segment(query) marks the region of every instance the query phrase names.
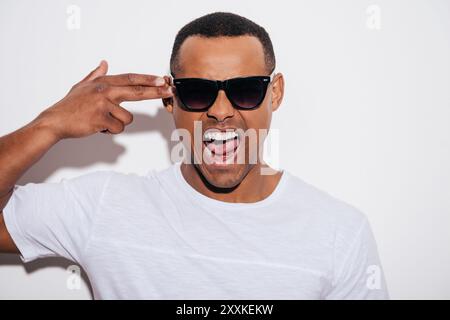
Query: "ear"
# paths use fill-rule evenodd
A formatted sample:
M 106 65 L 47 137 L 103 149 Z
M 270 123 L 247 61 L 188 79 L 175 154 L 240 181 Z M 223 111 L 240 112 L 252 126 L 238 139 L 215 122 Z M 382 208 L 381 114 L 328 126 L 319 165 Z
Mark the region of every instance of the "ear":
M 168 112 L 171 113 L 173 112 L 173 98 L 171 97 L 169 98 L 162 98 L 162 100 L 163 104 Z
M 280 73 L 276 73 L 278 74 L 275 74 L 270 87 L 271 87 L 272 99 L 272 111 L 276 111 L 279 107 L 281 105 L 284 94 L 284 78 L 282 74 Z
M 171 113 L 173 112 L 173 105 L 174 101 L 173 97 L 168 97 L 170 98 L 162 98 L 162 100 L 163 104 L 168 112 Z M 174 90 L 174 88 L 171 82 L 170 77 L 166 76 L 164 76 L 164 78 L 166 82 L 170 87 L 171 85 Z

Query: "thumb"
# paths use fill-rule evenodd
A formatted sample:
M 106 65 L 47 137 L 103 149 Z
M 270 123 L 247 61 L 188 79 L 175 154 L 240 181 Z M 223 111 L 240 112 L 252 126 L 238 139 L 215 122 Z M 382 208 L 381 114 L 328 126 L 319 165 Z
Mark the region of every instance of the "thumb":
M 97 78 L 98 77 L 106 75 L 106 74 L 108 70 L 108 65 L 107 61 L 103 60 L 102 59 L 99 65 L 99 66 L 92 71 L 83 79 L 79 82 L 81 83 L 93 80 Z

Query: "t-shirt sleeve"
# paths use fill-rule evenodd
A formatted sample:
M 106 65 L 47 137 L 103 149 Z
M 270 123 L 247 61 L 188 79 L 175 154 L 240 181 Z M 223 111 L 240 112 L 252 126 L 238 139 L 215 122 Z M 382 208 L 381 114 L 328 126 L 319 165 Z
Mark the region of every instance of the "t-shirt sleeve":
M 53 256 L 61 256 L 76 262 L 80 260 L 83 250 L 89 238 L 93 223 L 105 188 L 112 174 L 112 171 L 97 171 L 74 178 L 61 180 L 55 183 L 29 183 L 23 186 L 16 185 L 12 195 L 3 211 L 4 220 L 7 229 L 20 252 L 23 261 L 28 262 L 39 258 Z
M 336 245 L 335 268 L 333 282 L 329 291 L 324 299 L 341 300 L 345 299 L 354 300 L 362 300 L 377 299 L 381 300 L 389 298 L 383 271 L 378 254 L 376 243 L 369 222 L 365 216 L 358 230 L 354 232 L 352 237 L 342 237 Z

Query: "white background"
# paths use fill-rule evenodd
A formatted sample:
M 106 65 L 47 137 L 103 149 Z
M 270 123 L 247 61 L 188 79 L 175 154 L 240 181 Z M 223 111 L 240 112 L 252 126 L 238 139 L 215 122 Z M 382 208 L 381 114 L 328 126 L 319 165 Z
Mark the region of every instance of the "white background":
M 376 237 L 391 296 L 395 299 L 450 299 L 450 1 L 429 0 L 417 1 L 316 1 L 121 1 L 33 1 L 1 0 L 0 7 L 0 136 L 15 130 L 31 120 L 40 112 L 64 96 L 71 86 L 96 66 L 101 59 L 108 59 L 111 73 L 136 72 L 162 75 L 167 72 L 170 52 L 176 32 L 186 23 L 204 14 L 216 11 L 229 11 L 243 15 L 264 26 L 272 37 L 278 62 L 277 69 L 285 74 L 286 90 L 283 106 L 274 114 L 273 127 L 281 130 L 280 165 L 310 183 L 359 208 L 369 217 Z M 119 171 L 145 173 L 151 168 L 162 169 L 170 164 L 168 142 L 173 125 L 170 117 L 157 100 L 124 105 L 135 114 L 135 121 L 123 134 L 116 136 L 97 135 L 85 139 L 61 141 L 17 183 L 58 181 L 63 177 L 72 177 L 97 169 L 111 169 Z M 65 269 L 71 263 L 58 260 L 43 260 L 23 266 L 17 257 L 0 254 L 0 298 L 33 298 L 90 299 L 89 289 L 84 282 L 79 290 L 68 290 L 65 283 L 69 275 Z M 81 9 L 80 29 L 69 30 L 67 9 L 73 3 Z M 372 17 L 369 5 L 377 5 L 380 10 L 380 29 L 369 28 L 366 21 Z

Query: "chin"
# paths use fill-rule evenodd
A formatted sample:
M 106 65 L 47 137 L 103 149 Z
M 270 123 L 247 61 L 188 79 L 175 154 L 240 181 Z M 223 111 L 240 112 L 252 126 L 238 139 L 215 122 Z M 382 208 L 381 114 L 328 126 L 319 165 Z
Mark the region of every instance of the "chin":
M 247 174 L 250 169 L 250 165 L 238 164 L 228 164 L 224 165 L 210 164 L 203 163 L 196 166 L 205 181 L 213 187 L 223 189 L 232 189 L 236 187 L 240 184 Z

